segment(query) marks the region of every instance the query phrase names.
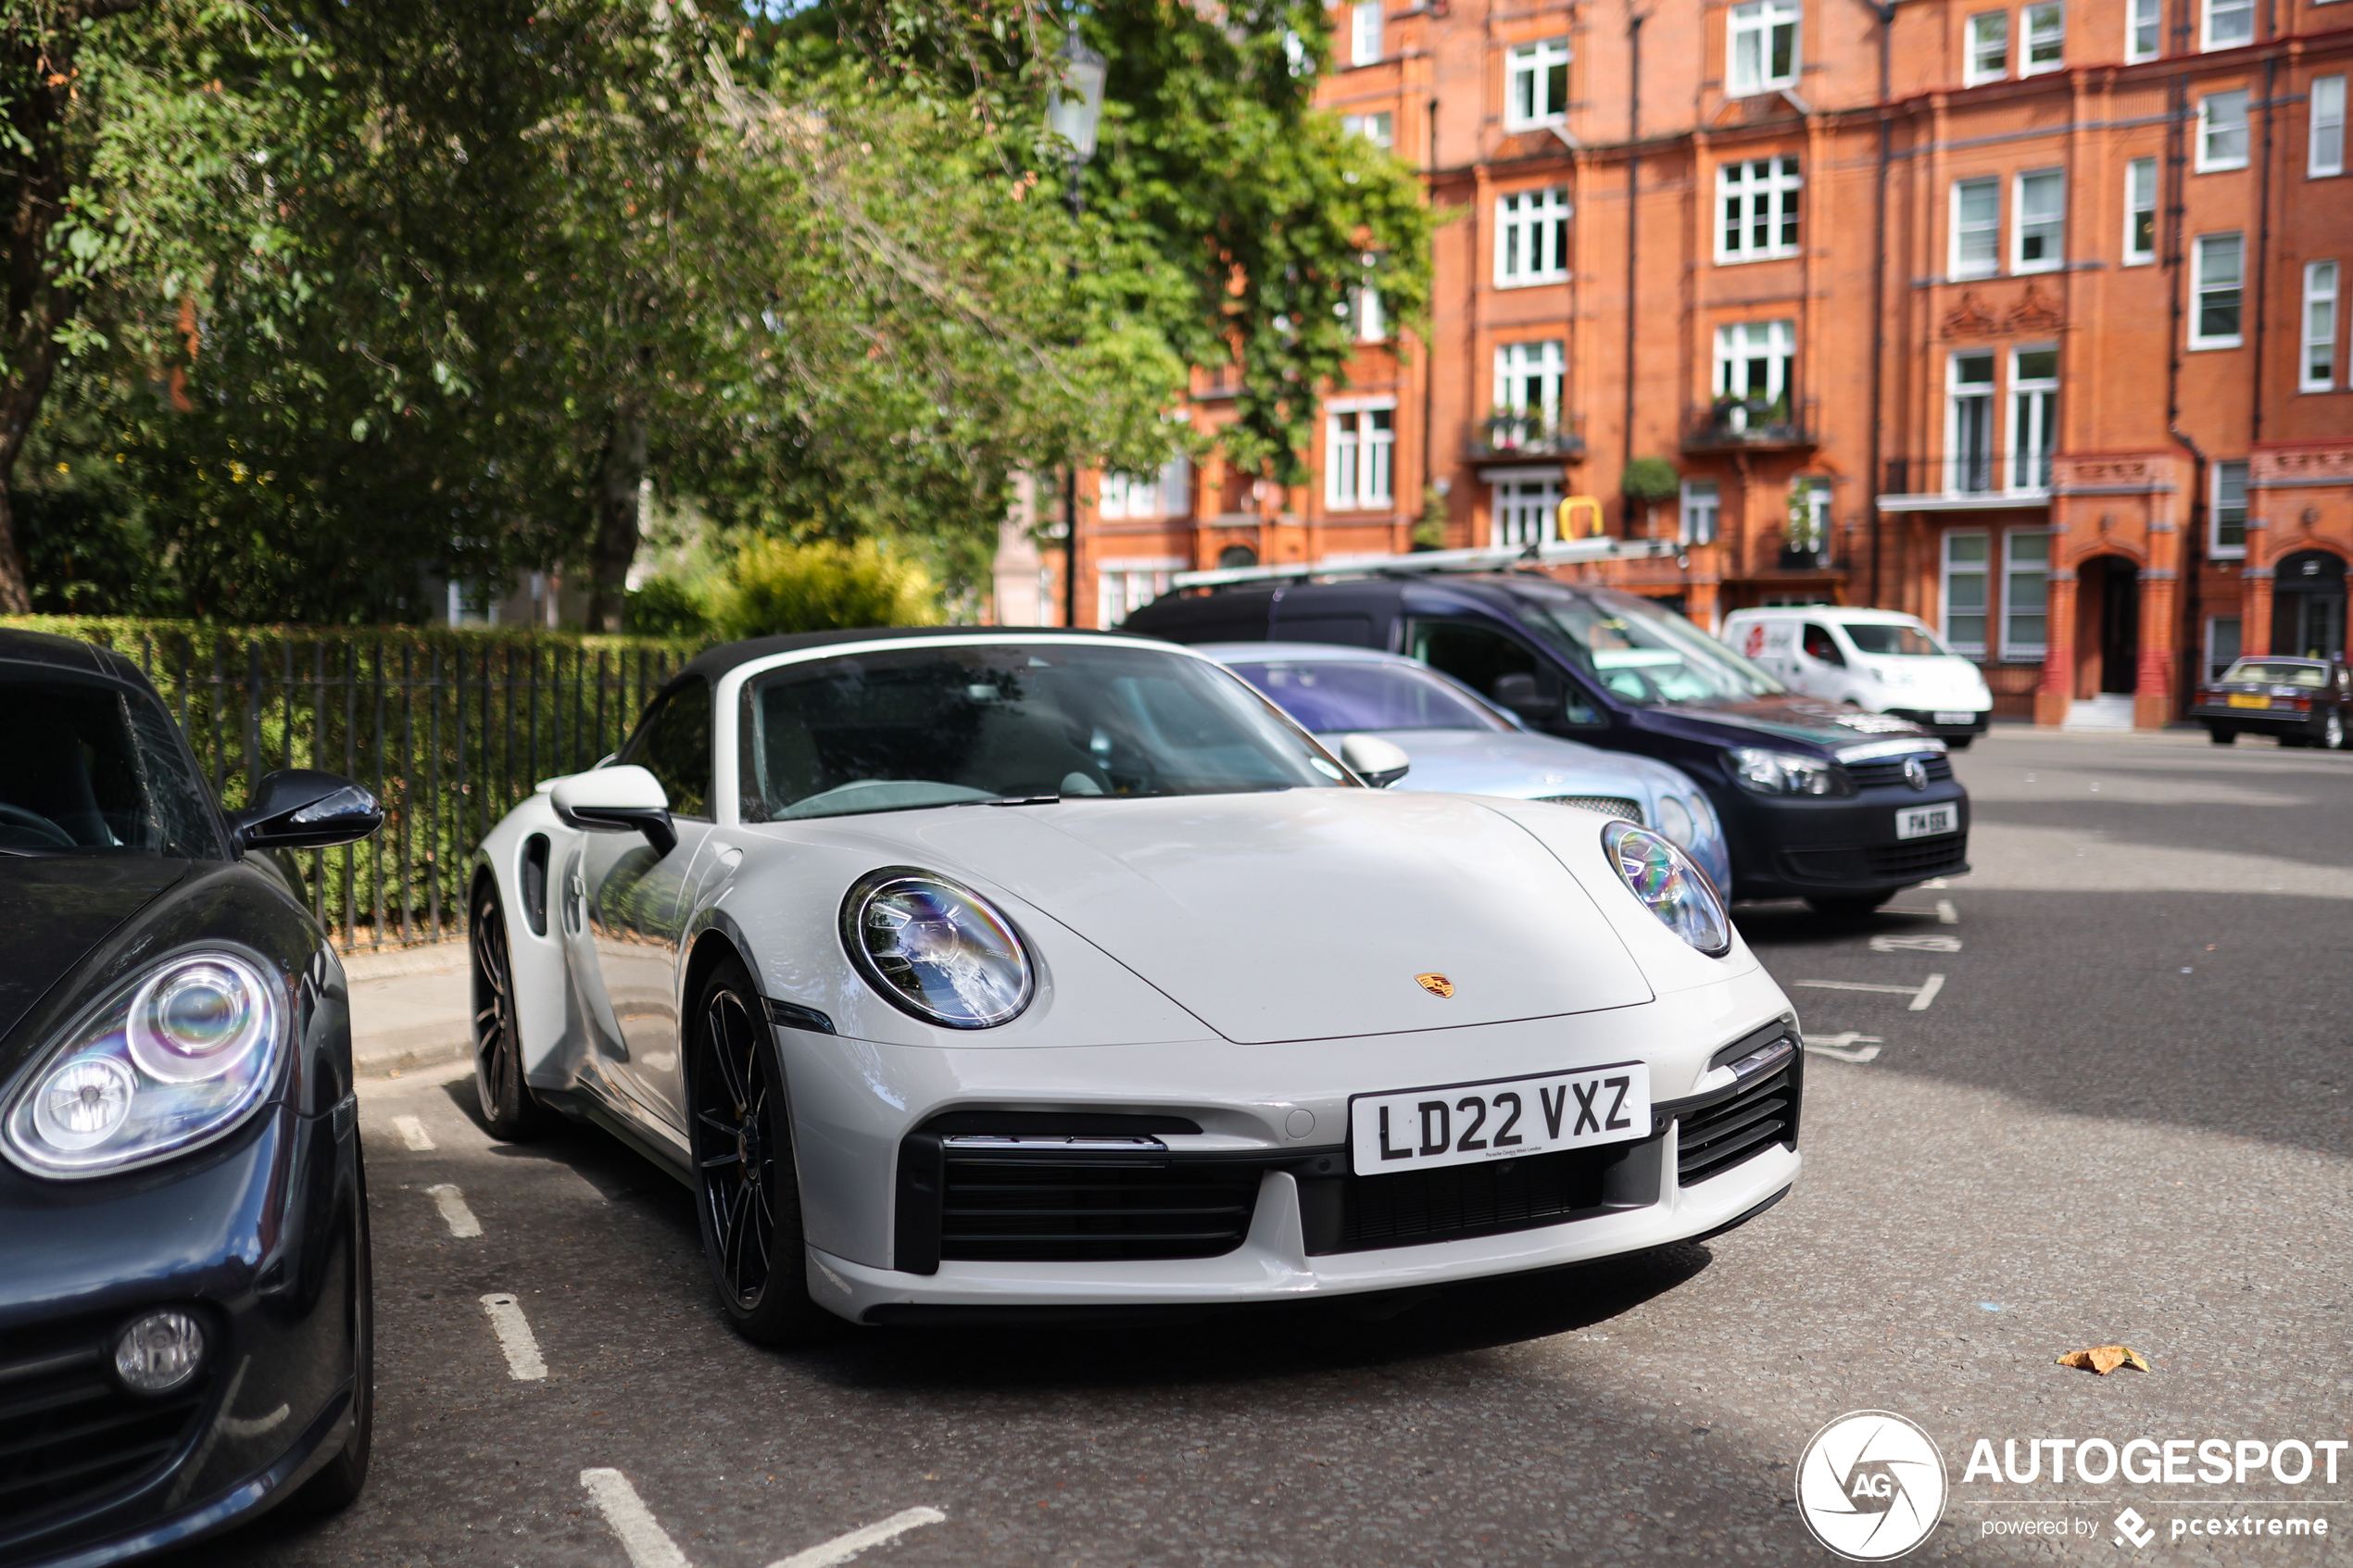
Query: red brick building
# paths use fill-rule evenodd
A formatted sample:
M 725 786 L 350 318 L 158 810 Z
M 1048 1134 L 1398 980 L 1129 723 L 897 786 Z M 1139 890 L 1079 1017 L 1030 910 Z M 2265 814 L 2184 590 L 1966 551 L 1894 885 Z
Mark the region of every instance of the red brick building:
M 1985 663 L 2002 711 L 2057 723 L 2078 701 L 2148 726 L 2175 714 L 2200 671 L 2241 650 L 2344 649 L 2347 560 L 2353 556 L 2353 176 L 2345 171 L 2353 0 L 1691 0 L 1642 13 L 1586 4 L 1354 0 L 1333 12 L 1340 66 L 1322 86 L 1327 106 L 1420 169 L 1442 224 L 1428 341 L 1392 342 L 1374 306 L 1350 383 L 1327 398 L 1310 485 L 1277 492 L 1218 462 L 1083 487 L 1080 621 L 1112 622 L 1185 567 L 1348 559 L 1409 549 L 1432 495 L 1447 546 L 1521 544 L 1552 535 L 1564 497 L 1597 497 L 1611 533 L 1682 540 L 1677 557 L 1559 569 L 1672 600 L 1705 624 L 1739 606 L 1822 600 L 1910 609 Z M 1652 504 L 1620 496 L 1627 463 L 1649 457 L 1672 466 L 1673 495 Z M 1226 387 L 1202 380 L 1195 417 L 1214 433 Z

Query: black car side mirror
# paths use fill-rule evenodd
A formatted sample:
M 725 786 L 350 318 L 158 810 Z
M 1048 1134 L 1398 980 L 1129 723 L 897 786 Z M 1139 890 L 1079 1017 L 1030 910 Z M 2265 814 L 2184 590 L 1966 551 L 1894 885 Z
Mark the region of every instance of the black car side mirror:
M 365 839 L 381 826 L 384 814 L 373 794 L 340 775 L 310 770 L 284 770 L 265 774 L 255 787 L 246 806 L 228 818 L 234 852 L 328 847 Z
M 1534 675 L 1523 671 L 1500 675 L 1494 683 L 1492 696 L 1497 703 L 1510 709 L 1531 724 L 1556 716 L 1561 707 L 1558 697 L 1546 695 L 1541 691 Z

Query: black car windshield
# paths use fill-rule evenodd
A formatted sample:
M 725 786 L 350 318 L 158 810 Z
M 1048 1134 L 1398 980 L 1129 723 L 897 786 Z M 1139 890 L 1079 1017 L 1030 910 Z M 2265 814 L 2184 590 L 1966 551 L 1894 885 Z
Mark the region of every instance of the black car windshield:
M 2328 676 L 2327 666 L 2291 662 L 2242 659 L 2232 666 L 2221 678 L 2223 684 L 2247 683 L 2284 685 L 2316 689 L 2325 685 Z
M 1784 694 L 1788 689 L 1775 678 L 1674 612 L 1633 595 L 1607 591 L 1544 592 L 1532 586 L 1522 588 L 1517 608 L 1529 630 L 1617 696 L 1642 706 L 1741 701 Z
M 1847 636 L 1860 653 L 1869 656 L 1937 657 L 1950 654 L 1933 636 L 1919 629 L 1900 624 L 1847 621 L 1843 623 Z
M 789 665 L 754 682 L 749 703 L 745 815 L 784 820 L 1017 799 L 1223 794 L 1349 784 L 1341 770 L 1240 683 L 1205 660 L 1144 647 L 1051 643 L 909 646 Z
M 1325 734 L 1352 731 L 1416 730 L 1510 730 L 1510 726 L 1441 678 L 1411 666 L 1367 660 L 1284 661 L 1230 664 L 1232 670 L 1313 733 Z
M 0 674 L 0 731 L 12 738 L 0 752 L 0 853 L 44 855 L 148 854 L 209 858 L 222 853 L 217 816 L 201 780 L 195 777 L 167 716 L 147 697 L 109 683 L 44 675 L 24 678 Z

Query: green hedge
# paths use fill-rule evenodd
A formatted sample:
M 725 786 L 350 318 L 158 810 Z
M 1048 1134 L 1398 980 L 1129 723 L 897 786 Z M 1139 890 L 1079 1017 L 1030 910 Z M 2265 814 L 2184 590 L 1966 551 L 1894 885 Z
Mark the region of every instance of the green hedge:
M 145 669 L 182 727 L 224 807 L 241 806 L 255 777 L 282 767 L 318 768 L 348 775 L 377 793 L 387 812 L 384 830 L 362 846 L 303 855 L 314 909 L 344 948 L 388 947 L 438 939 L 463 928 L 463 865 L 475 845 L 540 779 L 583 769 L 620 746 L 649 696 L 703 645 L 698 641 L 497 629 L 232 627 L 130 618 L 0 617 L 0 624 L 69 636 L 111 647 Z

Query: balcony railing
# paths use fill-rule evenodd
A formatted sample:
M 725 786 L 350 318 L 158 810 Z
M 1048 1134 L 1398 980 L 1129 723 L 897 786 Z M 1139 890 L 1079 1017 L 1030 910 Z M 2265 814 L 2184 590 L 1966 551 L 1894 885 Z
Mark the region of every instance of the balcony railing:
M 2053 477 L 2054 455 L 2048 451 L 2003 452 L 1977 450 L 1930 458 L 1899 458 L 1887 459 L 1882 494 L 1939 498 L 1966 505 L 2034 504 L 2048 498 Z
M 1499 409 L 1470 424 L 1466 433 L 1465 451 L 1473 462 L 1521 458 L 1579 461 L 1586 454 L 1580 417 L 1541 408 L 1522 410 Z
M 1686 432 L 1683 445 L 1687 451 L 1809 448 L 1819 444 L 1800 410 L 1793 408 L 1787 396 L 1774 399 L 1725 397 L 1716 400 Z

